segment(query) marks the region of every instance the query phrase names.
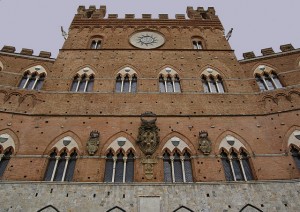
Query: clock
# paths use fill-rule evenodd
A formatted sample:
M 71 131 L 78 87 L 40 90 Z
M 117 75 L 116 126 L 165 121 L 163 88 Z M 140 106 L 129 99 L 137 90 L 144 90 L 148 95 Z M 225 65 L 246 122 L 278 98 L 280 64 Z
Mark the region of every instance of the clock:
M 130 36 L 129 41 L 132 45 L 138 48 L 145 49 L 152 49 L 157 48 L 161 46 L 165 43 L 165 39 L 161 33 L 150 31 L 141 31 L 135 33 Z

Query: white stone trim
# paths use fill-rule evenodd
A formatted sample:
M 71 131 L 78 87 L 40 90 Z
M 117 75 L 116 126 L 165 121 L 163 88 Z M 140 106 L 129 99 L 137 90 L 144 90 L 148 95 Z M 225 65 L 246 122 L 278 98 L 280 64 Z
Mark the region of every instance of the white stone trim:
M 64 148 L 66 148 L 70 154 L 70 150 L 74 149 L 72 148 L 77 148 L 75 149 L 79 150 L 78 144 L 76 142 L 71 136 L 67 136 L 61 139 L 54 145 L 53 145 L 52 149 L 55 148 L 57 148 L 58 151 L 60 151 Z M 69 140 L 71 141 L 66 147 L 63 143 L 64 139 L 65 140 Z
M 289 137 L 288 142 L 288 146 L 290 146 L 292 144 L 297 146 L 300 147 L 300 140 L 299 140 L 294 136 L 297 136 L 295 135 L 300 136 L 300 130 L 295 130 Z
M 5 133 L 6 134 L 1 134 L 0 137 L 1 138 L 7 139 L 4 143 L 0 143 L 0 144 L 3 148 L 4 152 L 8 147 L 12 147 L 15 151 L 15 143 L 13 139 L 9 134 Z

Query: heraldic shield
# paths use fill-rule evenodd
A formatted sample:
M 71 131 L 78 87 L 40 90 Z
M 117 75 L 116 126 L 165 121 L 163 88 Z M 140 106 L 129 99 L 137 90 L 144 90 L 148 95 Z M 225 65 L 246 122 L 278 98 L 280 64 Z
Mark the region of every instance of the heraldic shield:
M 152 155 L 156 150 L 159 144 L 158 128 L 156 125 L 156 119 L 157 121 L 156 114 L 155 114 L 151 112 L 146 112 L 141 115 L 141 125 L 139 128 L 139 132 L 137 140 L 137 144 L 138 144 L 142 152 L 146 155 Z

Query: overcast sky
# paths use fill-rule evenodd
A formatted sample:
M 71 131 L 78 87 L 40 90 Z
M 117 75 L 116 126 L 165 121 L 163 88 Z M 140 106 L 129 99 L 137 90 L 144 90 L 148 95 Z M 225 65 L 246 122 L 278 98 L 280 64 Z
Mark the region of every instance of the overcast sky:
M 34 54 L 38 55 L 39 51 L 43 50 L 52 52 L 52 56 L 56 57 L 64 41 L 61 35 L 60 26 L 68 29 L 79 5 L 96 5 L 98 9 L 100 5 L 107 5 L 107 14 L 119 14 L 119 18 L 123 18 L 125 13 L 136 14 L 136 17 L 141 17 L 141 14 L 153 14 L 152 18 L 157 18 L 159 13 L 165 13 L 169 14 L 169 18 L 174 18 L 176 14 L 185 14 L 187 5 L 195 8 L 199 6 L 207 7 L 211 6 L 215 7 L 217 13 L 227 33 L 231 27 L 234 28 L 233 34 L 230 40 L 230 44 L 235 51 L 238 58 L 242 59 L 242 52 L 253 51 L 259 56 L 262 48 L 272 47 L 277 53 L 280 45 L 290 43 L 296 48 L 300 48 L 300 26 L 299 22 L 300 18 L 300 0 L 192 0 L 97 0 L 53 0 L 49 1 L 43 0 L 0 0 L 0 49 L 5 45 L 15 46 L 18 52 L 23 48 L 29 48 L 34 50 Z

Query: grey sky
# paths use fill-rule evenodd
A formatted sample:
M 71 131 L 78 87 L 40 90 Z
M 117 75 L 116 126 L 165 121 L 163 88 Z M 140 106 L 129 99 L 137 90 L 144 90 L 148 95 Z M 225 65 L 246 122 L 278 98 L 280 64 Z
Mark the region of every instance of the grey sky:
M 260 56 L 260 49 L 269 47 L 273 47 L 274 51 L 279 51 L 279 46 L 288 43 L 292 43 L 296 49 L 300 47 L 300 24 L 299 26 L 300 14 L 299 12 L 300 4 L 299 0 L 208 0 L 153 0 L 149 1 L 141 0 L 69 0 L 53 0 L 49 1 L 41 0 L 0 0 L 0 49 L 4 45 L 16 46 L 17 52 L 24 48 L 30 48 L 34 50 L 34 54 L 38 54 L 40 50 L 50 51 L 55 58 L 64 41 L 59 30 L 61 25 L 67 30 L 76 12 L 79 5 L 96 5 L 97 9 L 101 5 L 107 5 L 107 14 L 119 14 L 119 17 L 124 17 L 124 13 L 133 13 L 140 18 L 142 13 L 153 14 L 152 18 L 156 18 L 158 13 L 168 13 L 170 18 L 174 18 L 176 14 L 184 14 L 187 6 L 202 6 L 206 8 L 209 6 L 215 7 L 217 14 L 222 22 L 226 32 L 232 27 L 234 30 L 230 43 L 238 58 L 242 58 L 242 52 L 253 51 Z

